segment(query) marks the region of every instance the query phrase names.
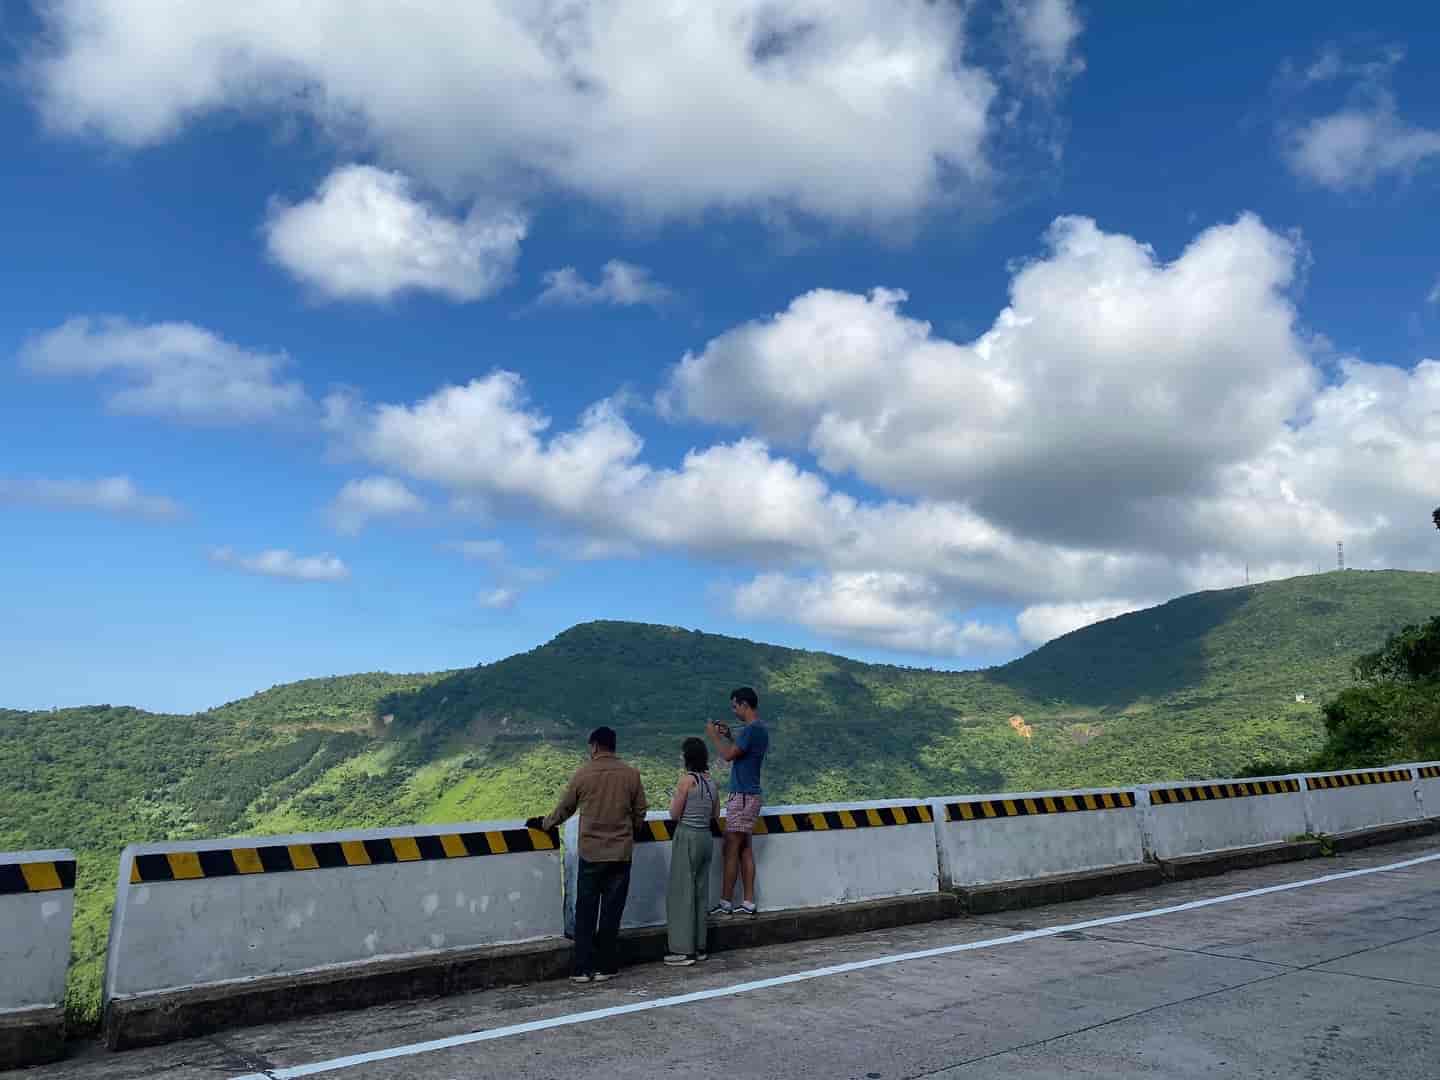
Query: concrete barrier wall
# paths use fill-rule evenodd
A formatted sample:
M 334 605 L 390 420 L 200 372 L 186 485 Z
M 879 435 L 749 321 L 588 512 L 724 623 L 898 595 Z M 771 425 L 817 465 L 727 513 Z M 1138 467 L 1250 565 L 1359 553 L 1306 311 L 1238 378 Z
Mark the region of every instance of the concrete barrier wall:
M 108 951 L 105 990 L 107 1000 L 155 992 L 320 969 L 375 960 L 555 937 L 562 935 L 562 861 L 558 837 L 509 821 L 413 828 L 334 832 L 243 840 L 132 845 L 124 850 Z
M 1440 762 L 1426 762 L 1413 765 L 1417 779 L 1417 791 L 1421 817 L 1440 817 Z
M 1142 789 L 1147 795 L 1146 821 L 1147 851 L 1159 858 L 1170 858 L 1287 841 L 1308 832 L 1303 785 L 1297 776 L 1208 781 L 1200 783 L 1146 785 Z
M 984 796 L 956 796 L 932 801 L 941 880 L 946 887 L 999 883 L 1139 863 L 1144 859 L 1140 815 L 1135 794 L 1132 790 L 1093 789 L 1082 791 L 1027 792 Z
M 1381 825 L 1418 819 L 1420 815 L 1412 770 L 1408 766 L 1380 770 L 1359 770 L 1305 775 L 1307 818 L 1311 831 L 1324 834 L 1337 834 Z
M 806 908 L 934 893 L 939 889 L 931 808 L 920 800 L 883 801 L 768 807 L 763 810 L 752 841 L 757 875 L 756 903 L 764 911 Z M 664 813 L 647 815 L 648 838 L 636 844 L 630 890 L 622 926 L 628 928 L 665 925 L 672 824 Z M 578 837 L 577 817 L 565 828 L 567 932 L 573 933 L 573 901 L 578 861 L 574 850 Z M 715 837 L 710 879 L 712 899 L 718 899 L 722 872 L 722 839 Z
M 107 961 L 105 992 L 109 999 L 425 954 L 557 937 L 572 926 L 578 819 L 571 819 L 563 855 L 555 837 L 506 822 L 130 846 L 124 853 Z M 1427 796 L 1440 816 L 1440 764 L 1414 767 L 1188 784 L 767 808 L 754 837 L 761 909 L 774 911 L 931 894 L 941 888 L 1025 880 L 1286 840 L 1305 831 L 1337 833 L 1419 818 Z M 71 904 L 68 888 L 33 894 L 0 895 L 5 943 L 25 941 L 26 960 L 8 966 L 26 978 L 7 980 L 0 1010 L 62 998 Z M 672 823 L 652 813 L 648 839 L 637 845 L 625 927 L 664 924 Z M 19 855 L 0 858 L 0 879 L 30 880 L 15 869 Z M 718 895 L 722 843 L 716 838 L 711 874 L 712 898 Z M 73 862 L 63 853 L 39 853 L 67 866 L 73 885 Z
M 0 854 L 0 974 L 0 1014 L 14 1016 L 28 1011 L 54 1009 L 63 1005 L 68 967 L 70 959 L 76 865 L 73 853 L 67 850 L 49 850 Z

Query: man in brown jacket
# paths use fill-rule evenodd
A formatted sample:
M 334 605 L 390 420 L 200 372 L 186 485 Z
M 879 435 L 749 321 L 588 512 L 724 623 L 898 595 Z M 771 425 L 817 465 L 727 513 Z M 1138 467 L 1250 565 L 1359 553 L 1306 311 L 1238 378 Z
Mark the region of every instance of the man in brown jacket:
M 639 771 L 616 757 L 616 732 L 604 725 L 591 732 L 588 742 L 591 760 L 575 772 L 552 813 L 544 818 L 529 818 L 528 827 L 550 830 L 580 811 L 579 865 L 575 913 L 575 942 L 572 981 L 582 983 L 612 979 L 618 971 L 618 935 L 629 887 L 634 836 L 644 823 L 647 803 Z

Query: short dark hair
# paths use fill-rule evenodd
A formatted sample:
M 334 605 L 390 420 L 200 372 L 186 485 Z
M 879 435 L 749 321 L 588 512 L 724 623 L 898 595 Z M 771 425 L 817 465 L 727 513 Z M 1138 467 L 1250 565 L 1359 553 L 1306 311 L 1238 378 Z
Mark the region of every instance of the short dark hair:
M 758 708 L 759 701 L 755 690 L 748 686 L 743 686 L 731 691 L 730 700 L 749 707 L 753 710 Z
M 612 752 L 616 751 L 617 741 L 616 731 L 607 726 L 599 726 L 591 732 L 588 739 L 589 744 L 598 746 L 604 750 Z
M 687 771 L 696 772 L 704 772 L 708 770 L 708 749 L 704 741 L 696 737 L 688 737 L 683 741 L 681 749 Z

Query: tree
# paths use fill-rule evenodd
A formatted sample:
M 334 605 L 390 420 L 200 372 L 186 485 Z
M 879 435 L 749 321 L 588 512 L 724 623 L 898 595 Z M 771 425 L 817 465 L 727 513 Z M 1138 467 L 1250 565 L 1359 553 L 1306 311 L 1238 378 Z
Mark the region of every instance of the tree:
M 1390 637 L 1384 647 L 1361 657 L 1355 664 L 1355 674 L 1361 685 L 1346 689 L 1323 707 L 1327 739 L 1318 761 L 1323 767 L 1340 768 L 1381 765 L 1405 758 L 1432 758 L 1440 755 L 1440 616 L 1424 624 L 1407 626 Z
M 1437 529 L 1440 529 L 1440 507 L 1437 507 L 1432 514 L 1432 519 Z
M 1394 721 L 1399 704 L 1393 687 L 1353 687 L 1345 690 L 1322 707 L 1327 738 L 1319 763 L 1321 767 L 1338 768 L 1360 767 L 1391 763 L 1404 755 L 1401 736 Z
M 1440 680 L 1440 615 L 1423 624 L 1407 626 L 1390 637 L 1382 648 L 1359 658 L 1355 666 L 1356 675 L 1361 681 L 1369 684 L 1390 683 L 1422 683 Z

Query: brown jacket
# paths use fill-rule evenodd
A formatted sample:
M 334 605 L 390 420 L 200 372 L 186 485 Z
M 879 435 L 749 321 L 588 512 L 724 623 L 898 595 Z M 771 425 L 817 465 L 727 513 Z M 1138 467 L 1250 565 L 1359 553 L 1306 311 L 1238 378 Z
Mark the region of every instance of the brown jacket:
M 639 771 L 611 753 L 602 752 L 575 772 L 552 813 L 544 819 L 544 828 L 548 830 L 568 819 L 578 809 L 581 817 L 580 826 L 579 856 L 588 862 L 629 862 L 632 857 L 634 831 L 644 822 L 647 803 Z

